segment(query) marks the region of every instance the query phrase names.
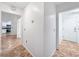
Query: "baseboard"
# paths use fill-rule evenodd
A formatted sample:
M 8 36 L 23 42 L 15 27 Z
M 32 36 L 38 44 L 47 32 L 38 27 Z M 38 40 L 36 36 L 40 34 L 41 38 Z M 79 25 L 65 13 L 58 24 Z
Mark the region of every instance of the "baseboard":
M 29 49 L 28 47 L 25 47 L 24 43 L 23 45 L 28 52 L 33 56 L 31 57 L 35 57 Z
M 56 47 L 54 50 L 49 57 L 53 57 L 54 54 L 56 50 Z

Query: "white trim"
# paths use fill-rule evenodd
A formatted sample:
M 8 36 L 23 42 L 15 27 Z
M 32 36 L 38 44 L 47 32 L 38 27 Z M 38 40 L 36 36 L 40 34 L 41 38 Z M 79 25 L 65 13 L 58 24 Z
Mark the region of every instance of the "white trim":
M 23 45 L 28 52 L 33 56 L 31 57 L 37 57 L 35 56 L 34 56 L 32 52 L 30 51 L 28 47 L 25 47 L 24 43 Z
M 55 48 L 49 57 L 53 57 L 54 53 L 56 52 L 56 48 Z

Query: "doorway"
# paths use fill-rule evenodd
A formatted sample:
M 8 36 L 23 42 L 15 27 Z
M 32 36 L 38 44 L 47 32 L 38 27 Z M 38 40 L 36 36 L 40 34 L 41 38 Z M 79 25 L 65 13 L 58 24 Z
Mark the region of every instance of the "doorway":
M 58 40 L 59 38 L 58 43 L 58 50 L 56 52 L 55 56 L 60 56 L 67 57 L 71 56 L 69 57 L 75 56 L 73 57 L 79 56 L 79 35 L 78 37 L 79 33 L 79 9 L 75 9 L 71 10 L 59 13 L 59 32 L 58 30 L 59 34 L 59 36 Z
M 75 10 L 68 11 L 60 13 L 59 16 L 59 43 L 61 43 L 62 39 L 65 40 L 72 41 L 78 43 L 79 43 L 78 33 L 79 31 L 79 9 L 75 9 Z
M 21 16 L 7 12 L 3 11 L 1 11 L 1 48 L 0 46 L 1 50 L 0 48 L 1 52 L 2 52 L 13 49 L 16 45 L 18 43 L 19 45 L 17 35 L 17 22 L 18 20 Z

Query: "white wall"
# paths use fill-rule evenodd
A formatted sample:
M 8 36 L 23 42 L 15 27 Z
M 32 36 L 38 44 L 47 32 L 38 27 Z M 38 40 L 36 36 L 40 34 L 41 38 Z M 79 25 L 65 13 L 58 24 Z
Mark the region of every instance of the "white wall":
M 33 56 L 40 56 L 38 57 L 42 56 L 45 57 L 43 56 L 49 57 L 47 56 L 52 56 L 54 53 L 56 49 L 56 12 L 55 5 L 52 3 L 45 3 L 43 6 L 43 3 L 30 3 L 25 9 L 24 15 L 23 18 L 23 40 L 24 46 L 30 50 L 32 52 Z M 32 23 L 32 20 L 34 20 L 34 23 Z M 26 42 L 27 39 L 27 44 Z
M 18 33 L 17 28 L 17 19 L 18 21 L 17 17 L 14 17 L 12 23 L 11 34 L 12 35 L 17 35 L 17 31 Z
M 39 57 L 37 56 L 41 57 L 39 56 L 45 56 L 43 55 L 44 51 L 43 52 L 44 44 L 44 35 L 43 37 L 44 31 L 44 7 L 43 3 L 39 2 L 40 3 L 30 3 L 25 9 L 25 11 L 23 17 L 23 40 L 24 46 L 30 50 L 33 55 L 34 56 Z M 32 19 L 34 22 L 35 23 L 32 23 Z M 27 44 L 26 42 L 27 39 Z
M 77 25 L 79 21 L 78 18 L 79 20 L 79 16 L 78 12 L 74 12 L 74 11 L 71 13 L 67 13 L 69 14 L 64 13 L 62 14 L 63 22 L 63 28 L 64 30 L 63 31 L 64 39 L 69 41 L 78 42 L 79 38 L 78 37 L 79 33 L 78 35 L 79 31 L 78 29 L 79 27 Z M 67 27 L 67 25 L 68 25 L 68 26 Z
M 63 21 L 63 25 L 64 31 L 63 29 L 64 34 L 63 32 L 64 38 L 65 40 L 74 41 L 76 42 L 76 33 L 74 32 L 74 28 L 76 25 L 74 17 L 76 15 L 68 15 L 65 17 L 63 17 L 64 23 Z M 65 16 L 65 15 L 64 14 L 64 16 Z M 67 27 L 67 25 L 68 25 L 68 26 Z
M 47 56 L 52 56 L 54 53 L 56 49 L 56 8 L 54 4 L 52 3 L 45 3 L 44 6 L 44 13 L 45 19 L 45 23 L 44 27 L 45 25 L 44 30 L 45 34 L 44 32 L 45 37 L 44 42 L 45 46 L 44 44 L 44 55 Z

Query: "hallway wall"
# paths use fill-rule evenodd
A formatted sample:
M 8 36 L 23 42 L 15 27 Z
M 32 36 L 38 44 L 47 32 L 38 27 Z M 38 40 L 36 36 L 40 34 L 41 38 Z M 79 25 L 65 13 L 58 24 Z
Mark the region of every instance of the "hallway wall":
M 54 4 L 55 3 L 30 3 L 25 9 L 24 15 L 23 18 L 23 40 L 24 46 L 30 50 L 33 54 L 33 56 L 40 56 L 38 57 L 43 56 L 47 56 L 45 57 L 52 56 L 53 55 L 56 49 L 56 8 Z M 34 23 L 31 22 L 34 21 Z
M 44 24 L 45 22 L 44 27 L 44 35 L 45 39 L 44 37 L 44 45 L 45 43 L 44 47 L 45 45 L 44 50 L 45 57 L 46 56 L 52 56 L 54 53 L 56 49 L 56 5 L 55 7 L 54 3 L 50 2 L 52 3 L 45 3 L 44 6 L 44 17 L 45 15 L 44 22 L 45 20 Z
M 44 35 L 43 37 L 44 33 L 44 5 L 41 1 L 40 3 L 31 3 L 23 10 L 25 11 L 23 17 L 23 45 L 31 51 L 32 55 L 37 57 L 44 56 L 43 54 L 44 52 Z M 27 41 L 27 42 L 26 43 L 26 41 Z
M 70 41 L 77 42 L 78 44 L 79 40 L 79 36 L 78 38 L 79 35 L 79 31 L 78 29 L 79 27 L 79 22 L 78 24 L 79 20 L 79 14 L 76 10 L 75 12 L 76 9 L 74 10 L 70 13 L 64 13 L 62 14 L 63 22 L 63 28 L 64 30 L 63 31 L 64 39 Z M 78 9 L 78 11 L 79 11 L 79 10 Z M 68 26 L 67 27 L 67 25 L 68 25 Z

